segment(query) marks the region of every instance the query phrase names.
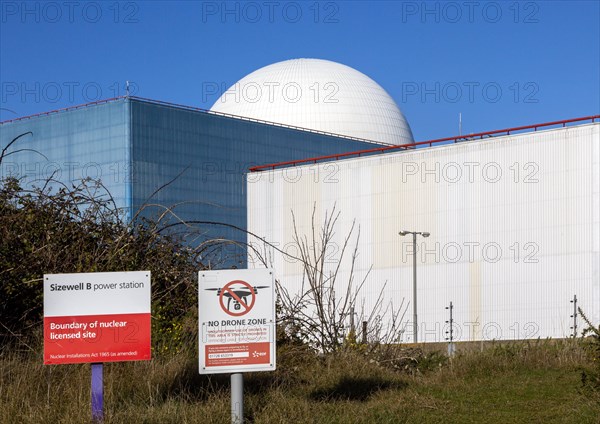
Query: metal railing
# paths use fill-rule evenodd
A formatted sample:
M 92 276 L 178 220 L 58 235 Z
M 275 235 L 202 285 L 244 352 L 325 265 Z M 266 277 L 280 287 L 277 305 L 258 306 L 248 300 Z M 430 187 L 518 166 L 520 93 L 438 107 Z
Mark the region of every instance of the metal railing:
M 0 121 L 0 125 L 23 120 L 34 118 L 36 117 L 49 115 L 64 112 L 80 109 L 94 105 L 107 103 L 113 101 L 120 99 L 125 98 L 125 96 L 121 96 L 119 97 L 115 97 L 77 105 L 53 110 L 25 116 L 16 118 L 9 120 L 4 121 Z
M 0 121 L 0 125 L 23 120 L 64 112 L 80 109 L 121 99 L 130 99 L 163 106 L 215 115 L 263 124 L 317 134 L 348 140 L 358 141 L 378 145 L 391 146 L 391 144 L 351 136 L 318 130 L 264 120 L 209 110 L 196 107 L 135 96 L 121 96 L 68 107 L 16 118 L 4 121 Z

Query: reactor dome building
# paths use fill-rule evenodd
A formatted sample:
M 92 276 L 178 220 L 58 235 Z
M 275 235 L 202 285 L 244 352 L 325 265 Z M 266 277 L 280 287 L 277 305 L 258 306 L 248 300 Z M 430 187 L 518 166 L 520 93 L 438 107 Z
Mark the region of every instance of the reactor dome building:
M 315 59 L 291 59 L 266 66 L 247 75 L 224 92 L 212 107 L 211 111 L 246 117 L 383 143 L 388 144 L 404 144 L 414 142 L 409 124 L 393 99 L 380 85 L 364 74 L 348 66 L 327 60 Z

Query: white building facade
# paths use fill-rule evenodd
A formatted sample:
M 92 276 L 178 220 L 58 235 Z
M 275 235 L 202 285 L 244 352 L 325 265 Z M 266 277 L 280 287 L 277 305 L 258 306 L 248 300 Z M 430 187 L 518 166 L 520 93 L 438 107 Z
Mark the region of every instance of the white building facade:
M 337 265 L 344 241 L 355 223 L 350 243 L 355 242 L 360 228 L 353 281 L 367 280 L 357 296 L 357 319 L 391 320 L 391 307 L 406 310 L 397 341 L 412 342 L 413 257 L 412 238 L 398 235 L 401 230 L 429 232 L 431 237 L 417 239 L 417 319 L 420 342 L 443 342 L 447 337 L 449 313 L 446 308 L 452 301 L 454 316 L 453 336 L 456 341 L 501 340 L 568 337 L 573 331 L 573 299 L 596 326 L 600 319 L 600 122 L 584 124 L 442 145 L 250 173 L 247 178 L 248 202 L 248 231 L 271 243 L 268 259 L 282 285 L 292 292 L 300 290 L 303 271 L 293 234 L 311 239 L 313 213 L 318 227 L 333 210 L 340 213 L 326 261 L 332 268 Z M 348 279 L 351 262 L 348 251 L 342 261 L 341 276 Z M 249 266 L 264 266 L 250 253 Z M 579 315 L 577 333 L 586 325 Z M 258 239 L 249 236 L 249 244 L 261 244 Z

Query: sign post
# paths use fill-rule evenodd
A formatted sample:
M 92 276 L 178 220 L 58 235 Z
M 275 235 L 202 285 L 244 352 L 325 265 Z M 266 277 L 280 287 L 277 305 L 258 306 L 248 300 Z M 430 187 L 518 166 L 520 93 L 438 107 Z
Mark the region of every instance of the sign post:
M 199 374 L 231 373 L 231 403 L 232 423 L 243 423 L 243 372 L 272 371 L 276 368 L 275 323 L 275 287 L 273 271 L 269 269 L 203 271 L 199 272 Z
M 244 409 L 243 386 L 243 373 L 232 373 L 231 376 L 231 420 L 232 424 L 242 424 L 243 422 Z
M 44 274 L 44 364 L 58 364 L 91 363 L 91 397 L 92 419 L 96 421 L 103 421 L 103 362 L 151 360 L 151 302 L 150 297 L 151 287 L 149 270 L 138 272 L 120 272 L 65 274 Z
M 92 363 L 91 366 L 91 399 L 92 417 L 92 421 L 97 422 L 103 422 L 103 363 Z

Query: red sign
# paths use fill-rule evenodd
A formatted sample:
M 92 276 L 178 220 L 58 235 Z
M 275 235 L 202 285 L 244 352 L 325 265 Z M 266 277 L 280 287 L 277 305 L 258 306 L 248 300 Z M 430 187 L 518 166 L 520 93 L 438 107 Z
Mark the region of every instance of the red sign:
M 44 276 L 44 364 L 86 363 L 146 360 L 151 360 L 150 271 L 140 272 L 93 273 L 69 274 L 52 274 Z
M 44 364 L 104 362 L 140 360 L 149 360 L 151 356 L 150 347 L 151 333 L 150 314 L 122 314 L 118 315 L 104 315 L 69 317 L 50 317 L 44 318 Z

